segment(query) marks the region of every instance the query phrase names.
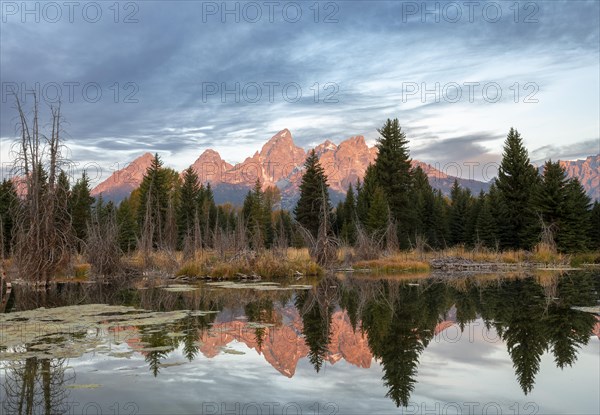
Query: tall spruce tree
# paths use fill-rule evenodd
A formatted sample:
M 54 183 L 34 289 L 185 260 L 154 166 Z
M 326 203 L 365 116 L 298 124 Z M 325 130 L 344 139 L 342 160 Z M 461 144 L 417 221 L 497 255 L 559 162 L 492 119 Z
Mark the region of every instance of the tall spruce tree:
M 414 221 L 414 211 L 411 206 L 410 194 L 412 185 L 411 170 L 411 163 L 406 136 L 401 130 L 398 119 L 392 120 L 388 119 L 378 131 L 380 135 L 377 145 L 378 153 L 374 165 L 374 171 L 378 185 L 383 189 L 393 217 L 399 224 L 401 232 L 400 242 L 406 247 L 409 242 L 408 238 L 411 226 Z
M 136 219 L 136 213 L 130 198 L 122 200 L 117 209 L 116 216 L 117 224 L 119 228 L 119 243 L 120 249 L 124 252 L 130 252 L 135 249 L 137 244 L 138 226 Z
M 80 179 L 78 179 L 73 187 L 72 187 L 68 201 L 68 208 L 71 218 L 72 227 L 75 237 L 80 241 L 86 241 L 88 224 L 90 222 L 92 213 L 92 207 L 95 201 L 91 194 L 89 179 L 86 172 L 84 171 Z M 76 245 L 81 249 L 81 244 Z
M 463 244 L 467 243 L 468 237 L 467 232 L 467 228 L 470 200 L 470 192 L 466 189 L 460 187 L 457 180 L 455 180 L 451 191 L 451 201 L 449 219 L 450 217 L 450 242 L 452 245 Z
M 511 128 L 505 141 L 502 159 L 495 184 L 504 203 L 506 224 L 500 231 L 500 240 L 503 248 L 524 249 L 530 248 L 537 237 L 535 230 L 536 219 L 533 210 L 532 195 L 535 191 L 538 179 L 537 171 L 530 161 L 527 150 L 520 135 L 517 130 Z
M 384 233 L 388 223 L 389 212 L 389 208 L 384 191 L 379 185 L 375 190 L 370 206 L 367 218 L 366 226 L 368 231 L 375 235 L 380 236 Z
M 600 203 L 597 201 L 595 201 L 591 210 L 589 218 L 588 235 L 590 243 L 589 245 L 590 249 L 600 250 Z
M 200 188 L 198 175 L 192 167 L 190 167 L 184 171 L 183 178 L 183 182 L 179 194 L 179 202 L 177 208 L 178 242 L 180 247 L 182 246 L 185 237 L 192 235 L 198 214 L 198 203 L 200 192 Z
M 539 186 L 534 196 L 535 210 L 539 217 L 539 219 L 543 221 L 545 225 L 557 230 L 566 212 L 564 211 L 567 196 L 566 189 L 567 180 L 566 173 L 564 169 L 559 162 L 553 162 L 550 160 L 545 163 Z
M 494 217 L 492 213 L 491 200 L 491 196 L 483 194 L 485 195 L 480 195 L 480 208 L 477 217 L 475 228 L 475 242 L 483 244 L 486 248 L 495 248 L 497 243 L 497 234 Z
M 362 185 L 359 181 L 357 185 L 357 190 L 356 213 L 359 221 L 364 225 L 366 225 L 368 218 L 368 214 L 372 200 L 373 200 L 375 190 L 377 186 L 377 181 L 374 166 L 370 163 L 366 170 Z
M 342 210 L 343 208 L 343 222 L 341 225 L 341 238 L 345 241 L 350 244 L 354 244 L 356 237 L 356 220 L 357 216 L 356 209 L 356 199 L 353 188 L 352 184 L 350 183 L 347 190 L 346 197 L 343 203 Z
M 300 198 L 294 210 L 295 219 L 316 238 L 322 219 L 323 221 L 321 209 L 324 204 L 330 207 L 329 194 L 329 188 L 325 173 L 314 150 L 312 150 L 304 163 L 305 171 L 300 186 Z
M 0 185 L 0 227 L 1 244 L 0 249 L 2 249 L 4 255 L 9 255 L 12 247 L 12 240 L 13 232 L 16 210 L 18 206 L 18 198 L 16 190 L 11 180 L 4 179 Z
M 419 165 L 412 172 L 413 179 L 412 206 L 415 213 L 414 221 L 410 230 L 410 238 L 413 239 L 418 235 L 425 237 L 429 245 L 436 238 L 434 230 L 436 226 L 435 221 L 439 219 L 434 216 L 435 202 L 434 192 L 429 182 L 427 175 Z
M 570 253 L 580 252 L 585 251 L 589 246 L 590 242 L 588 235 L 591 201 L 587 195 L 583 187 L 577 178 L 571 178 L 565 186 L 566 196 L 564 214 L 564 218 L 560 227 L 557 241 L 559 250 Z
M 169 177 L 158 154 L 156 154 L 148 168 L 140 186 L 140 205 L 138 211 L 138 224 L 142 233 L 148 233 L 144 238 L 151 238 L 151 242 L 154 247 L 164 244 L 164 228 L 167 221 L 167 212 L 169 208 Z

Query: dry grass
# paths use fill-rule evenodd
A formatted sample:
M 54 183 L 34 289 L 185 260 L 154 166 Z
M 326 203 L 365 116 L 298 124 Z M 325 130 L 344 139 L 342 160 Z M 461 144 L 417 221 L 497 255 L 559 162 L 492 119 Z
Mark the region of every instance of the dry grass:
M 299 249 L 289 248 L 286 252 L 278 254 L 272 251 L 265 251 L 258 253 L 251 251 L 235 255 L 231 254 L 224 259 L 210 253 L 205 253 L 186 263 L 175 273 L 179 276 L 195 276 L 199 277 L 206 276 L 218 278 L 234 278 L 242 275 L 249 276 L 259 276 L 263 278 L 274 278 L 289 277 L 301 274 L 307 276 L 321 275 L 324 270 L 311 260 L 307 249 Z
M 88 263 L 80 263 L 82 264 L 77 264 L 73 266 L 73 270 L 74 278 L 80 280 L 87 280 L 89 277 L 91 269 L 91 265 Z
M 353 264 L 355 268 L 363 269 L 365 268 L 380 272 L 427 272 L 430 270 L 430 266 L 428 262 L 412 258 L 417 254 L 411 251 L 411 252 L 405 254 L 403 253 L 399 253 L 383 257 L 377 259 L 360 261 Z
M 567 262 L 565 257 L 557 252 L 554 246 L 548 244 L 543 242 L 539 242 L 534 249 L 530 259 L 532 262 L 536 262 L 546 264 L 563 264 Z

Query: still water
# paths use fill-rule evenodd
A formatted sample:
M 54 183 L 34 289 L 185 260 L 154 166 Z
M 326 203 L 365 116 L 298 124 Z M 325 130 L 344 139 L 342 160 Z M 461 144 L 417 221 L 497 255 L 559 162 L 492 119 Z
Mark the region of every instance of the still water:
M 55 286 L 43 293 L 16 286 L 6 314 L 0 314 L 0 414 L 370 414 L 600 414 L 600 317 L 597 313 L 600 296 L 600 275 L 592 273 L 567 274 L 491 275 L 458 278 L 436 277 L 389 277 L 333 275 L 318 280 L 271 283 L 199 283 L 195 285 L 150 286 L 146 283 L 72 284 Z

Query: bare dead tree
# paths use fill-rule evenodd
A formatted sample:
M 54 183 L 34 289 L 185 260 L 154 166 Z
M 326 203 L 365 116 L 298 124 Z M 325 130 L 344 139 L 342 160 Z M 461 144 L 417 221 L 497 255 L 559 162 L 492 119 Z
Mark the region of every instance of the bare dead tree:
M 379 257 L 381 250 L 379 244 L 379 240 L 374 235 L 369 233 L 358 220 L 356 223 L 356 231 L 355 254 L 357 259 L 362 260 L 369 260 L 374 259 Z
M 2 386 L 5 408 L 9 413 L 20 414 L 35 414 L 40 413 L 51 414 L 66 413 L 69 409 L 68 399 L 69 395 L 67 385 L 75 380 L 75 374 L 66 372 L 67 363 L 66 359 L 52 359 L 31 357 L 21 361 L 10 362 L 5 369 L 5 378 Z
M 540 215 L 539 218 L 541 231 L 539 236 L 540 242 L 544 248 L 549 250 L 550 252 L 555 253 L 557 252 L 557 246 L 555 240 L 555 236 L 557 229 L 557 227 L 555 223 L 547 224 Z
M 31 119 L 29 119 L 17 96 L 15 96 L 16 106 L 19 116 L 19 127 L 20 137 L 13 147 L 16 153 L 14 171 L 24 185 L 19 206 L 15 215 L 15 236 L 14 257 L 18 276 L 25 279 L 48 284 L 51 277 L 64 266 L 69 263 L 72 251 L 72 231 L 70 226 L 65 226 L 65 222 L 70 222 L 64 193 L 57 184 L 57 178 L 61 168 L 65 161 L 62 154 L 63 149 L 60 104 L 56 107 L 51 106 L 51 133 L 48 137 L 39 131 L 39 104 L 35 95 Z

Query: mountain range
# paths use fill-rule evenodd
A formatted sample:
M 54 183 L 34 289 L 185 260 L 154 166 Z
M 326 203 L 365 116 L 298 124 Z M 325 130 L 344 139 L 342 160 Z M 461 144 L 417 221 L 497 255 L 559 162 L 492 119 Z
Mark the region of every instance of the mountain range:
M 308 154 L 305 150 L 295 144 L 291 133 L 287 128 L 277 133 L 263 145 L 261 149 L 240 163 L 234 165 L 224 161 L 219 153 L 211 149 L 206 149 L 191 165 L 198 175 L 202 183 L 210 183 L 217 203 L 229 202 L 237 205 L 241 204 L 248 190 L 260 179 L 263 187 L 276 186 L 280 189 L 282 196 L 282 207 L 290 209 L 298 200 L 303 164 Z M 377 148 L 368 146 L 363 136 L 358 135 L 347 139 L 338 144 L 326 140 L 314 148 L 327 175 L 332 199 L 334 203 L 343 198 L 350 183 L 355 184 L 358 179 L 362 179 L 368 165 L 374 161 L 377 155 Z M 152 153 L 145 153 L 120 170 L 116 171 L 107 179 L 93 189 L 92 195 L 97 196 L 101 194 L 105 200 L 119 201 L 128 196 L 140 183 L 153 158 Z M 561 162 L 565 167 L 569 177 L 578 177 L 592 198 L 600 200 L 600 176 L 599 172 L 600 154 L 583 160 Z M 491 183 L 454 177 L 422 161 L 412 160 L 413 166 L 420 166 L 426 173 L 432 186 L 448 195 L 455 179 L 462 186 L 470 189 L 475 194 L 488 189 Z

